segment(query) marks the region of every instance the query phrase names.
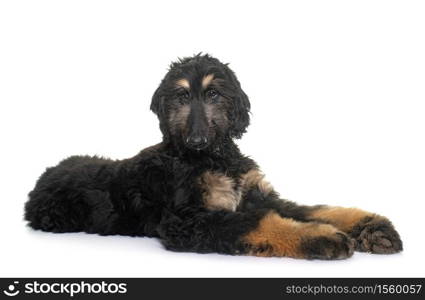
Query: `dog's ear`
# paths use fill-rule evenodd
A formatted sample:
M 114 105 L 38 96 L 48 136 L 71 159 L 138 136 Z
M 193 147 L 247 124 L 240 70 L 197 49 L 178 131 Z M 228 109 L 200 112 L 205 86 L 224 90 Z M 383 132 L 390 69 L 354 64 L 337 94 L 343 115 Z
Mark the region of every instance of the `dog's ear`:
M 236 88 L 235 92 L 232 98 L 232 106 L 230 114 L 230 118 L 231 122 L 230 127 L 230 136 L 237 139 L 241 138 L 249 124 L 249 115 L 251 107 L 248 97 L 242 89 L 241 85 L 236 77 L 235 73 L 226 65 L 226 70 L 234 88 Z
M 237 94 L 233 98 L 233 105 L 231 115 L 230 136 L 234 138 L 240 138 L 245 133 L 248 126 L 250 122 L 250 104 L 249 99 L 245 92 L 241 89 L 239 82 L 237 82 L 238 90 Z
M 169 135 L 166 124 L 165 111 L 165 96 L 163 93 L 163 84 L 161 83 L 159 87 L 156 90 L 152 97 L 150 108 L 157 116 L 159 120 L 160 129 L 163 135 L 163 139 L 166 140 L 169 138 Z
M 161 94 L 162 90 L 162 83 L 156 90 L 153 95 L 152 98 L 150 108 L 152 111 L 160 117 L 160 115 L 162 115 L 164 103 L 164 98 Z

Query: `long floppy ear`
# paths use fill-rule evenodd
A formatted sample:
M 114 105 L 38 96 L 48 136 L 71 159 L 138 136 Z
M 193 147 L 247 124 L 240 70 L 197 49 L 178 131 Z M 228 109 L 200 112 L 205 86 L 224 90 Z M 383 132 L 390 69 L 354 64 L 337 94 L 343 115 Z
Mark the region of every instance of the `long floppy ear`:
M 250 108 L 251 108 L 249 99 L 245 92 L 242 90 L 241 85 L 237 78 L 235 73 L 229 68 L 228 64 L 224 64 L 224 70 L 233 88 L 231 99 L 232 99 L 230 107 L 229 116 L 230 123 L 229 130 L 230 137 L 239 139 L 246 131 L 246 129 L 250 123 Z
M 232 98 L 232 103 L 230 111 L 230 118 L 231 122 L 229 130 L 230 136 L 237 139 L 241 138 L 249 124 L 249 114 L 251 107 L 248 97 L 242 89 L 241 85 L 236 77 L 235 73 L 225 64 L 225 70 L 231 81 L 233 86 L 236 88 L 235 92 Z
M 165 97 L 162 93 L 162 82 L 155 92 L 152 98 L 150 108 L 157 116 L 159 120 L 160 129 L 163 135 L 163 140 L 168 140 L 169 138 L 169 133 L 167 129 L 166 119 L 165 114 Z
M 163 97 L 161 96 L 162 84 L 156 89 L 152 97 L 150 108 L 153 112 L 159 116 L 162 113 L 163 109 Z
M 248 126 L 250 122 L 250 103 L 248 97 L 245 93 L 240 87 L 240 84 L 238 83 L 239 87 L 237 95 L 233 99 L 233 106 L 232 110 L 231 117 L 232 122 L 230 128 L 230 136 L 234 138 L 240 138 L 245 133 Z

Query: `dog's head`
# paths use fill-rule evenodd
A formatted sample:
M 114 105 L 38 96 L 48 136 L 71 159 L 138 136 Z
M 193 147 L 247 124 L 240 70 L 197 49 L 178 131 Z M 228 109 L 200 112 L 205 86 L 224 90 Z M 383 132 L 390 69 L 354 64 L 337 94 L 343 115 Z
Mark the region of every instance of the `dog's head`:
M 165 139 L 178 143 L 188 149 L 197 150 L 211 149 L 217 143 L 224 138 L 240 138 L 249 124 L 249 116 L 250 104 L 247 96 L 241 88 L 240 84 L 232 70 L 227 65 L 208 55 L 197 55 L 192 57 L 181 59 L 177 62 L 171 64 L 170 69 L 153 95 L 151 106 L 151 110 L 156 113 L 160 121 L 160 127 Z

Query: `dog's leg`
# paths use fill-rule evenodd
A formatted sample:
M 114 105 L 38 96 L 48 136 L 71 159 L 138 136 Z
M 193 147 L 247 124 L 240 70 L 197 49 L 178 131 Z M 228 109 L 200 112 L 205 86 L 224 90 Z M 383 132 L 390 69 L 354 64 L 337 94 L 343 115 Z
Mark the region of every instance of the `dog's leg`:
M 312 221 L 330 224 L 339 230 L 348 234 L 356 240 L 356 251 L 386 254 L 395 253 L 402 250 L 402 242 L 397 232 L 390 221 L 385 217 L 355 208 L 349 208 L 326 206 L 321 205 L 315 206 L 303 206 L 287 200 L 280 199 L 278 193 L 276 193 L 270 184 L 263 180 L 263 176 L 258 170 L 253 170 L 244 175 L 244 195 L 240 209 L 247 210 L 266 208 L 275 210 L 280 216 L 292 218 L 299 221 L 307 222 Z
M 398 233 L 389 219 L 383 216 L 356 208 L 348 208 L 322 205 L 312 206 L 300 206 L 286 200 L 278 199 L 270 200 L 278 208 L 277 210 L 283 215 L 293 215 L 296 219 L 300 219 L 304 221 L 313 221 L 330 224 L 354 238 L 356 242 L 356 251 L 380 254 L 390 254 L 402 251 L 402 242 Z
M 276 212 L 268 210 L 242 213 L 238 212 L 214 211 L 205 211 L 183 216 L 169 215 L 162 221 L 158 231 L 166 248 L 177 251 L 190 251 L 203 253 L 208 252 L 214 252 L 230 254 L 243 254 L 261 256 L 284 256 L 296 258 L 317 259 L 341 259 L 350 257 L 354 250 L 354 241 L 347 235 L 331 225 L 311 222 L 298 222 L 291 219 L 280 217 Z
M 329 223 L 353 237 L 356 241 L 356 250 L 358 251 L 382 254 L 389 254 L 398 252 L 402 250 L 402 242 L 396 230 L 388 218 L 356 208 L 350 208 L 327 206 L 317 206 L 311 208 L 307 214 L 307 219 Z
M 318 259 L 342 259 L 350 257 L 353 253 L 354 249 L 354 241 L 347 235 L 331 225 L 311 222 L 298 222 L 289 218 L 283 218 L 275 212 L 271 212 L 261 219 L 257 227 L 246 235 L 243 239 L 250 247 L 250 254 L 261 256 L 288 256 L 297 258 Z

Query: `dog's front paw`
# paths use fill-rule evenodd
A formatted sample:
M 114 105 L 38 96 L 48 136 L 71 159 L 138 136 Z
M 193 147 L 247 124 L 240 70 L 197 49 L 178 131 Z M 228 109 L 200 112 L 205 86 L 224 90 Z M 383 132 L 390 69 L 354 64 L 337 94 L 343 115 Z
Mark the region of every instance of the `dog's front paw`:
M 342 232 L 336 232 L 331 235 L 319 236 L 308 238 L 303 240 L 301 247 L 302 251 L 307 259 L 323 259 L 327 260 L 334 259 L 343 259 L 351 257 L 353 254 L 355 246 L 355 241 L 349 236 Z
M 394 228 L 391 222 L 385 217 L 376 215 L 364 218 L 351 230 L 350 234 L 356 241 L 356 251 L 375 253 L 378 254 L 390 254 L 402 251 L 402 242 L 398 233 Z

